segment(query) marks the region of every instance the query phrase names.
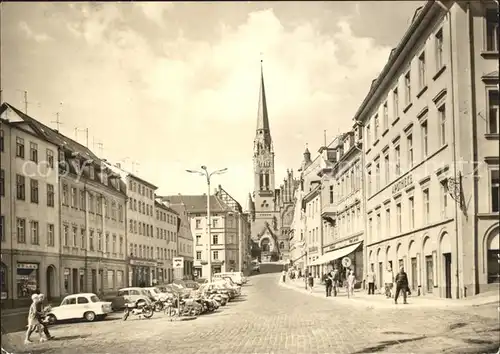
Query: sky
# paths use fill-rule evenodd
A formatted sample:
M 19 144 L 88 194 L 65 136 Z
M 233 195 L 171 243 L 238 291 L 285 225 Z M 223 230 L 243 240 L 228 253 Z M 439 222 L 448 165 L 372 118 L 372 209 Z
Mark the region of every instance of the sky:
M 205 165 L 211 170 L 229 168 L 226 174 L 212 177 L 212 190 L 219 184 L 245 207 L 248 193 L 253 190 L 253 142 L 256 127 L 261 59 L 263 63 L 269 118 L 275 153 L 276 189 L 291 168 L 297 177 L 306 143 L 314 156 L 323 143 L 325 129 L 328 142 L 337 135 L 352 128 L 352 118 L 372 83 L 386 62 L 391 49 L 396 46 L 408 27 L 414 10 L 424 2 L 349 2 L 264 2 L 137 3 L 77 3 L 59 2 L 1 3 L 1 77 L 2 99 L 24 111 L 23 91 L 27 91 L 29 115 L 54 128 L 58 112 L 61 132 L 85 145 L 86 139 L 85 128 L 89 131 L 88 145 L 99 157 L 115 162 L 159 187 L 157 195 L 207 193 L 206 181 L 200 176 L 188 174 L 185 170 Z

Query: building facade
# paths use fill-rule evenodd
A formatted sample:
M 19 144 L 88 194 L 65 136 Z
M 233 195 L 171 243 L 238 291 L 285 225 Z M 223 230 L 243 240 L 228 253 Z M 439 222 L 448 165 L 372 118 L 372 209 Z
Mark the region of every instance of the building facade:
M 31 294 L 38 289 L 52 299 L 61 296 L 59 277 L 61 273 L 59 258 L 60 245 L 59 241 L 58 166 L 58 146 L 47 139 L 32 123 L 32 119 L 5 102 L 0 108 L 0 213 L 1 256 L 0 271 L 1 303 L 2 308 L 25 306 L 31 304 Z
M 179 213 L 168 205 L 166 202 L 162 202 L 160 198 L 156 198 L 155 205 L 156 223 L 155 221 L 156 236 L 156 252 L 155 257 L 158 263 L 157 278 L 158 283 L 170 283 L 176 278 L 182 278 L 182 274 L 176 275 L 173 266 L 173 258 L 181 255 L 177 252 L 181 248 L 179 245 L 181 241 L 181 233 L 179 225 Z
M 456 298 L 474 295 L 491 280 L 498 282 L 498 186 L 498 146 L 498 133 L 489 133 L 498 127 L 498 81 L 498 36 L 498 24 L 494 31 L 488 9 L 494 2 L 461 3 L 451 2 L 440 3 L 430 1 L 417 11 L 410 26 L 398 47 L 392 52 L 388 62 L 356 114 L 354 119 L 364 126 L 365 187 L 367 209 L 366 254 L 368 264 L 375 269 L 380 289 L 382 273 L 388 267 L 396 270 L 400 265 L 406 268 L 412 290 L 417 294 Z

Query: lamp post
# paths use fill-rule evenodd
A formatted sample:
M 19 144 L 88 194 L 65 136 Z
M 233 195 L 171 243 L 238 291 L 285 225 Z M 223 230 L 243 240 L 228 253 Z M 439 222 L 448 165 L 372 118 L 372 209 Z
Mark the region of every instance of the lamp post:
M 210 283 L 212 280 L 212 265 L 211 242 L 211 225 L 210 202 L 210 191 L 211 179 L 212 175 L 224 174 L 227 170 L 227 168 L 216 170 L 212 172 L 208 172 L 208 168 L 204 165 L 200 167 L 202 171 L 194 170 L 186 170 L 186 172 L 200 175 L 206 177 L 207 185 L 208 189 L 207 196 L 207 227 L 208 239 L 207 248 L 208 254 L 207 263 L 209 271 L 208 276 L 208 282 Z

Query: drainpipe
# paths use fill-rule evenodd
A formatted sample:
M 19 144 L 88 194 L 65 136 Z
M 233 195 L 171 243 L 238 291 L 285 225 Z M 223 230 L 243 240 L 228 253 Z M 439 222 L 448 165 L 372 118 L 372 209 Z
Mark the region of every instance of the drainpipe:
M 454 66 L 453 55 L 453 45 L 452 40 L 453 34 L 452 21 L 449 9 L 440 1 L 436 1 L 437 4 L 446 11 L 445 17 L 448 19 L 449 31 L 449 48 L 451 91 L 451 100 L 453 109 L 451 110 L 452 118 L 452 141 L 453 163 L 453 177 L 456 182 L 458 175 L 457 158 L 456 135 L 456 129 L 455 100 Z M 459 254 L 459 207 L 455 204 L 454 212 L 455 216 L 454 226 L 455 230 L 455 241 L 456 263 L 455 277 L 456 281 L 456 299 L 460 299 L 460 278 L 459 274 L 460 270 L 460 259 L 462 258 Z

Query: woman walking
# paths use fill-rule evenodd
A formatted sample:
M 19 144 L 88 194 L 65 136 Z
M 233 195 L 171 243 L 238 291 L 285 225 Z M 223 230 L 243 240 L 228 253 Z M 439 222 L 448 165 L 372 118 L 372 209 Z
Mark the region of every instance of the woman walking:
M 356 281 L 355 274 L 354 276 L 354 271 L 351 270 L 348 275 L 346 281 L 347 294 L 348 298 L 349 298 L 354 295 L 354 288 Z
M 39 320 L 39 315 L 37 309 L 37 305 L 40 300 L 39 295 L 33 293 L 32 298 L 32 303 L 29 309 L 28 318 L 28 328 L 26 333 L 25 344 L 33 343 L 31 342 L 30 337 L 34 331 L 37 331 L 40 337 L 40 342 L 47 340 L 43 337 Z

